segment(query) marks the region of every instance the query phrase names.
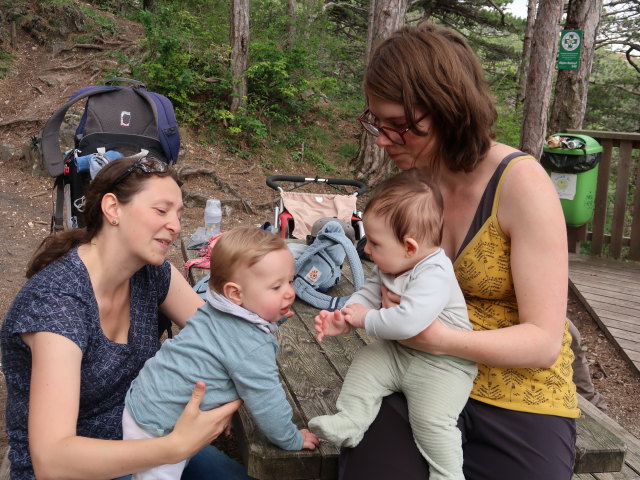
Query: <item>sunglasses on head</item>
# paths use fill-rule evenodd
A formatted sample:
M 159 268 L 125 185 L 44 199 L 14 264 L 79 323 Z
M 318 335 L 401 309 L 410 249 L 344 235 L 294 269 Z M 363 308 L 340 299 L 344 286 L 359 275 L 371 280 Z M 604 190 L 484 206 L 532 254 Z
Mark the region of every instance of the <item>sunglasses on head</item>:
M 119 175 L 112 184 L 112 188 L 120 183 L 132 173 L 136 168 L 148 174 L 161 173 L 165 173 L 169 167 L 166 163 L 160 160 L 144 156 L 135 161 L 132 165 Z

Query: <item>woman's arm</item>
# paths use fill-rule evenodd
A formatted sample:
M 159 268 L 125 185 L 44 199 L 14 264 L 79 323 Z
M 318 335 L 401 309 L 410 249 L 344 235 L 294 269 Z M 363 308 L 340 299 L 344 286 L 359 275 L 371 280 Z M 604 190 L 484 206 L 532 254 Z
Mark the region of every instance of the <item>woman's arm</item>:
M 203 384 L 198 387 L 172 433 L 162 438 L 126 441 L 102 440 L 76 436 L 76 427 L 79 408 L 81 351 L 75 343 L 60 335 L 47 332 L 22 334 L 23 341 L 31 348 L 32 364 L 28 428 L 30 451 L 36 477 L 40 479 L 58 478 L 73 479 L 108 479 L 147 469 L 160 464 L 175 463 L 193 454 L 216 438 L 228 424 L 233 413 L 240 405 L 240 401 L 230 403 L 218 409 L 207 412 L 200 412 L 199 404 L 204 392 Z
M 504 232 L 511 240 L 511 269 L 518 306 L 520 325 L 495 330 L 463 332 L 448 329 L 437 322 L 416 337 L 403 343 L 429 352 L 454 355 L 489 365 L 507 367 L 549 367 L 555 362 L 560 351 L 566 315 L 568 280 L 568 258 L 565 222 L 557 194 L 545 171 L 534 159 L 520 161 L 505 176 L 498 212 L 499 223 Z
M 187 319 L 191 317 L 204 302 L 193 289 L 181 273 L 171 264 L 171 277 L 169 289 L 167 296 L 160 307 L 161 311 L 166 315 L 181 328 L 185 327 Z

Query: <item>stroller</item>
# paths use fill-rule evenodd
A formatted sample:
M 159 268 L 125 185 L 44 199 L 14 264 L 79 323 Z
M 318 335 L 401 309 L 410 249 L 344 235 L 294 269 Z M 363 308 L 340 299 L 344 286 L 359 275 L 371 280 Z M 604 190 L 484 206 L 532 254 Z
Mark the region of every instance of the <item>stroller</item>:
M 312 177 L 274 175 L 268 177 L 266 181 L 267 185 L 280 193 L 280 199 L 275 208 L 274 224 L 277 233 L 286 239 L 290 238 L 302 239 L 310 243 L 317 230 L 325 221 L 338 219 L 346 227 L 345 231 L 352 229 L 354 244 L 364 236 L 364 230 L 361 212 L 357 210 L 357 198 L 366 192 L 367 188 L 364 183 L 355 180 Z M 336 193 L 294 192 L 293 190 L 316 184 L 327 185 Z M 290 188 L 285 190 L 278 182 L 289 182 L 295 184 Z M 358 189 L 351 193 L 345 193 L 344 186 Z M 321 218 L 323 222 L 317 223 Z

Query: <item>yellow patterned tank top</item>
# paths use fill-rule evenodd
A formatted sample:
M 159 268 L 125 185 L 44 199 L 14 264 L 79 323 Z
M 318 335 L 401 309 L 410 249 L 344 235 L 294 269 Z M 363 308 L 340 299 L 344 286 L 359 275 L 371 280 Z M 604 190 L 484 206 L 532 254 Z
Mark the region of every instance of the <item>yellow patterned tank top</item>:
M 455 272 L 467 302 L 470 320 L 475 330 L 506 328 L 519 322 L 518 309 L 510 267 L 510 240 L 501 230 L 497 217 L 497 210 L 502 182 L 505 174 L 513 165 L 527 156 L 521 152 L 506 157 L 497 168 L 484 193 L 469 232 L 454 263 Z M 506 409 L 574 418 L 580 416 L 575 388 L 572 379 L 573 354 L 570 348 L 571 337 L 565 324 L 561 352 L 556 362 L 549 368 L 505 368 L 478 364 L 478 372 L 471 395 L 476 400 Z

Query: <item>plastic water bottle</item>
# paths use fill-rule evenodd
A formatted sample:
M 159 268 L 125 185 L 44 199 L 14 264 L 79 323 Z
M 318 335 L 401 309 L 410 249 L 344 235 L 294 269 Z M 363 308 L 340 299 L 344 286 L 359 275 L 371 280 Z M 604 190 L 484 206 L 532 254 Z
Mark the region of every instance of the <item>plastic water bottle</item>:
M 220 233 L 220 228 L 222 213 L 220 200 L 216 199 L 208 199 L 206 205 L 204 213 L 205 231 L 208 238 L 217 234 Z

